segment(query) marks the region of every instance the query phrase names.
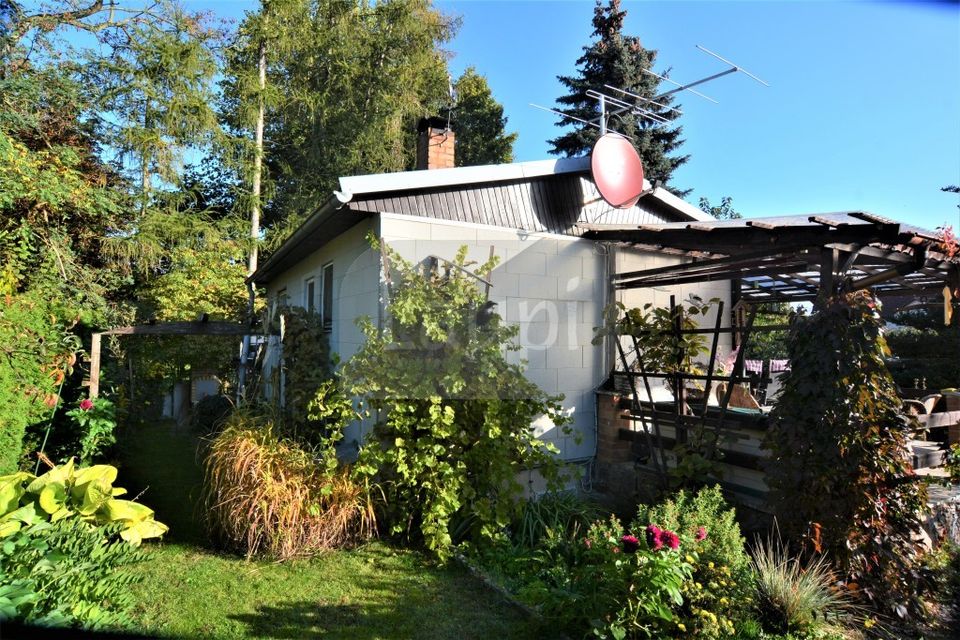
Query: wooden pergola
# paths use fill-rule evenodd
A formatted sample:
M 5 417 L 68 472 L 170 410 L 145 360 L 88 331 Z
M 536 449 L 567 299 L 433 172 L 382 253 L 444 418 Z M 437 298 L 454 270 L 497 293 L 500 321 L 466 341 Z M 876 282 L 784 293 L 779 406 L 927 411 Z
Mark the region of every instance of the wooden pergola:
M 861 211 L 828 214 L 640 225 L 579 225 L 585 238 L 680 256 L 688 260 L 669 266 L 612 274 L 612 286 L 621 290 L 723 281 L 730 281 L 735 308 L 743 318 L 724 326 L 723 302 L 719 303 L 714 326 L 683 330 L 676 319 L 671 336 L 678 345 L 682 335 L 699 334 L 710 336 L 710 355 L 703 375 L 685 371 L 654 371 L 636 335 L 621 333 L 614 338 L 618 359 L 611 376 L 615 389 L 628 388 L 631 429 L 620 429 L 619 438 L 630 441 L 639 461 L 665 479 L 668 461 L 666 452 L 686 442 L 697 429 L 715 434 L 710 450 L 721 448 L 728 464 L 754 472 L 760 469 L 758 458 L 720 446 L 721 436 L 732 429 L 739 439 L 760 439 L 766 423 L 764 415 L 746 416 L 728 410 L 734 385 L 744 382 L 744 355 L 752 333 L 787 330 L 787 325 L 753 326 L 758 304 L 777 302 L 813 302 L 817 307 L 838 293 L 869 288 L 878 296 L 943 294 L 945 302 L 945 317 L 948 321 L 960 295 L 960 254 L 937 233 Z M 719 334 L 733 334 L 738 346 L 736 359 L 728 375 L 715 374 Z M 654 402 L 650 381 L 668 379 L 673 390 L 672 402 Z M 703 398 L 688 402 L 685 386 L 688 381 L 704 385 Z M 727 385 L 715 408 L 708 406 L 713 384 Z M 678 308 L 674 297 L 670 297 L 671 317 Z M 957 415 L 944 415 L 943 419 L 956 421 Z M 676 356 L 677 364 L 683 360 L 682 349 Z
M 120 327 L 92 334 L 90 357 L 90 368 L 88 385 L 90 398 L 96 398 L 99 393 L 99 383 L 101 360 L 101 340 L 103 335 L 127 335 L 180 336 L 195 335 L 218 336 L 245 336 L 257 333 L 246 324 L 216 321 L 199 320 L 191 322 L 172 322 L 148 324 Z
M 680 255 L 693 259 L 685 264 L 615 274 L 612 279 L 617 290 L 727 280 L 732 281 L 734 298 L 747 303 L 816 301 L 838 291 L 871 288 L 879 298 L 889 295 L 945 293 L 949 302 L 956 298 L 960 283 L 960 255 L 949 256 L 940 234 L 864 212 L 844 212 L 840 213 L 633 226 L 611 225 L 581 225 L 585 237 Z

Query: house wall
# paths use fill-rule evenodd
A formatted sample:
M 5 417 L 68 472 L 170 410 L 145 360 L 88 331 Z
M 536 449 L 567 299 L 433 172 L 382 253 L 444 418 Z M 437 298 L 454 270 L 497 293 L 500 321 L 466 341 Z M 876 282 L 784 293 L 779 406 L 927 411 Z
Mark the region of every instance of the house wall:
M 679 287 L 613 292 L 609 285 L 610 272 L 656 267 L 680 260 L 673 256 L 620 248 L 610 253 L 606 245 L 575 237 L 544 233 L 532 233 L 476 224 L 385 213 L 350 229 L 269 283 L 267 294 L 273 300 L 284 287 L 290 304 L 301 305 L 306 278 L 320 276 L 323 265 L 334 262 L 334 317 L 330 348 L 346 361 L 363 342 L 355 320 L 365 315 L 379 322 L 383 317 L 383 286 L 379 255 L 371 250 L 365 236 L 373 230 L 404 258 L 418 263 L 431 255 L 451 259 L 463 244 L 468 247 L 468 259 L 484 263 L 492 250 L 501 260 L 492 273 L 490 297 L 504 321 L 519 326 L 518 351 L 506 353 L 509 361 L 517 363 L 524 359 L 526 376 L 547 393 L 565 395 L 563 405 L 573 418 L 571 426 L 579 438 L 562 434 L 548 419 L 534 425 L 538 436 L 556 445 L 565 461 L 589 460 L 597 450 L 595 390 L 612 368 L 612 349 L 591 345 L 595 327 L 602 323 L 602 310 L 613 297 L 629 306 L 639 306 L 646 302 L 667 306 L 672 291 L 680 301 L 696 290 L 706 299 L 715 295 L 729 299 L 729 288 L 718 282 L 705 288 Z M 348 428 L 343 442 L 347 447 L 358 444 L 369 423 Z M 268 353 L 267 367 L 277 366 L 276 345 Z
M 314 277 L 319 286 L 323 265 L 333 262 L 334 308 L 332 330 L 330 334 L 330 348 L 344 360 L 352 356 L 362 343 L 362 336 L 354 321 L 361 316 L 369 316 L 376 322 L 379 317 L 380 273 L 379 255 L 372 250 L 366 239 L 368 233 L 377 231 L 376 219 L 369 219 L 354 226 L 270 282 L 267 291 L 268 299 L 275 299 L 279 291 L 285 288 L 289 304 L 303 307 L 305 283 L 308 278 Z
M 706 301 L 715 298 L 723 301 L 725 318 L 722 319 L 722 327 L 730 326 L 732 309 L 730 281 L 717 281 L 696 284 L 615 291 L 617 301 L 622 303 L 629 308 L 639 307 L 648 302 L 658 307 L 669 307 L 671 295 L 675 297 L 677 304 L 685 303 L 691 295 L 697 295 Z M 616 248 L 614 251 L 615 273 L 621 273 L 661 267 L 679 263 L 683 259 L 678 256 L 626 248 Z M 720 335 L 718 343 L 718 357 L 722 358 L 729 354 L 732 344 L 732 335 L 727 333 Z M 697 319 L 701 327 L 714 328 L 719 305 L 714 304 L 707 315 Z M 713 336 L 707 336 L 708 345 Z M 710 357 L 708 355 L 703 358 L 704 362 Z
M 575 237 L 544 233 L 533 233 L 483 225 L 392 214 L 381 214 L 381 237 L 405 259 L 418 262 L 432 255 L 451 259 L 462 245 L 468 246 L 468 259 L 481 263 L 489 259 L 491 248 L 501 261 L 492 273 L 490 299 L 498 304 L 497 311 L 504 320 L 519 327 L 517 342 L 521 350 L 506 354 L 512 362 L 526 361 L 525 374 L 545 392 L 564 395 L 563 407 L 574 417 L 571 425 L 581 440 L 563 434 L 547 419 L 535 425 L 538 436 L 557 445 L 563 458 L 570 461 L 591 459 L 596 451 L 596 389 L 613 365 L 607 348 L 591 345 L 595 327 L 602 323 L 602 310 L 614 294 L 609 285 L 611 269 L 619 271 L 654 267 L 679 261 L 677 257 L 622 248 L 609 255 L 607 246 Z M 667 305 L 672 290 L 680 301 L 696 290 L 706 299 L 715 295 L 729 299 L 729 286 L 718 283 L 702 289 L 684 287 L 617 292 L 616 298 L 632 307 L 648 302 Z
M 267 289 L 268 300 L 276 300 L 278 292 L 285 288 L 289 305 L 303 306 L 305 282 L 313 276 L 319 284 L 323 265 L 333 262 L 333 323 L 329 337 L 331 350 L 344 361 L 350 358 L 362 343 L 363 337 L 356 324 L 358 318 L 368 316 L 378 323 L 380 316 L 380 257 L 371 248 L 366 239 L 368 232 L 377 233 L 378 227 L 376 217 L 359 223 L 271 281 Z M 266 390 L 268 397 L 275 391 L 269 387 L 270 371 L 278 365 L 280 352 L 278 339 L 271 337 L 264 362 Z M 346 455 L 351 455 L 368 425 L 356 423 L 346 429 L 343 443 Z

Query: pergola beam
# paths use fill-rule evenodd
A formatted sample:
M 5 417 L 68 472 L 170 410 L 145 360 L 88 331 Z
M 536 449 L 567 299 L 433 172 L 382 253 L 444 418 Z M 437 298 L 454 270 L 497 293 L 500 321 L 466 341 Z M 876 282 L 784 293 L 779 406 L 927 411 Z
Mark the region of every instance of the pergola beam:
M 203 320 L 194 322 L 175 322 L 139 325 L 120 327 L 92 334 L 90 356 L 90 370 L 88 382 L 88 396 L 92 399 L 98 397 L 101 362 L 102 335 L 144 335 L 167 336 L 203 335 L 212 336 L 238 336 L 252 335 L 256 333 L 248 325 L 236 323 Z

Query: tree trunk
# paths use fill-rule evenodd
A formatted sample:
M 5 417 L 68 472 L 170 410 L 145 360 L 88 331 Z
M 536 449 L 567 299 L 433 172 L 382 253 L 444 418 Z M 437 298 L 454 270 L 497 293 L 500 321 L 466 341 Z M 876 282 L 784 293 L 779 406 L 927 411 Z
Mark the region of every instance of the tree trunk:
M 264 95 L 266 79 L 266 51 L 265 42 L 261 41 L 259 48 L 258 114 L 255 129 L 255 150 L 252 181 L 251 232 L 251 239 L 253 243 L 250 251 L 248 267 L 248 275 L 252 274 L 257 270 L 258 256 L 258 249 L 256 243 L 260 236 L 261 188 L 261 182 L 263 151 L 263 137 L 265 114 L 265 108 Z

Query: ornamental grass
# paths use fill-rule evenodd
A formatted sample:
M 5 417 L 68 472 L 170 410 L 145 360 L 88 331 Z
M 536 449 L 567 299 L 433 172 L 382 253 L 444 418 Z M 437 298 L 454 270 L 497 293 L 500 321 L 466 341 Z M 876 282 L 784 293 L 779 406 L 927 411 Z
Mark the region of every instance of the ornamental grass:
M 816 556 L 805 562 L 796 557 L 791 557 L 777 535 L 772 535 L 765 541 L 758 541 L 752 555 L 751 565 L 754 573 L 756 604 L 761 623 L 766 630 L 778 633 L 809 633 L 819 630 L 843 628 L 855 621 L 860 612 L 846 588 L 840 583 L 825 556 Z
M 296 442 L 277 435 L 274 420 L 236 413 L 227 420 L 225 428 L 211 443 L 205 462 L 205 484 L 206 518 L 209 532 L 215 540 L 250 557 L 259 556 L 280 560 L 309 556 L 329 550 L 353 545 L 376 534 L 376 524 L 372 503 L 365 486 L 354 481 L 347 468 L 319 460 Z

